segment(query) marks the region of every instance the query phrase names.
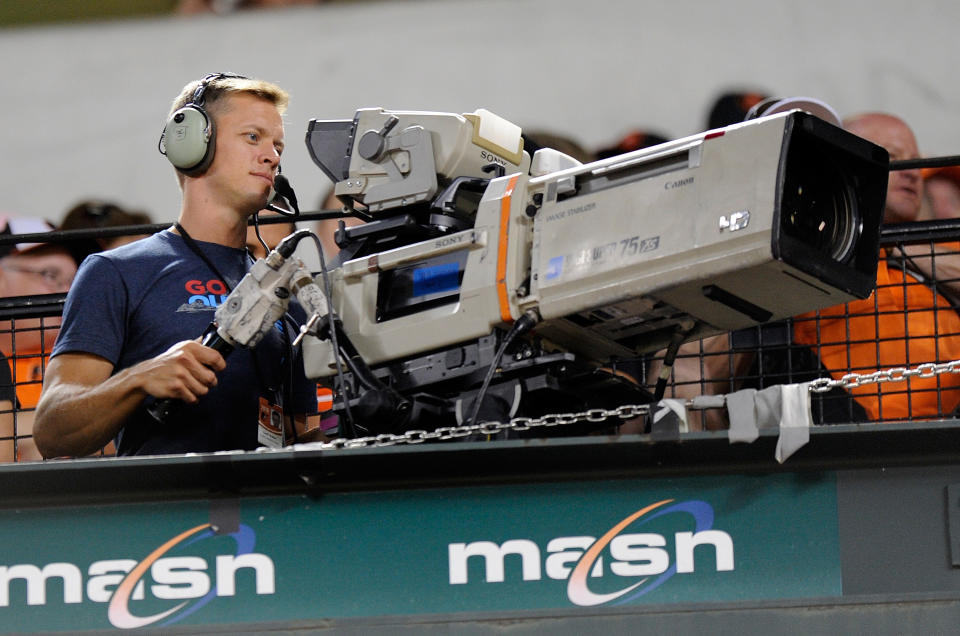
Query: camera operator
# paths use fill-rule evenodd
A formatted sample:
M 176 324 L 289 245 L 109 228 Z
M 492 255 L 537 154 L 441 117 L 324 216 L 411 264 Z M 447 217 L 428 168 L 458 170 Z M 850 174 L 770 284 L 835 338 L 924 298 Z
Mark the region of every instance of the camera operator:
M 85 261 L 68 296 L 61 333 L 47 371 L 34 429 L 37 446 L 45 457 L 89 454 L 116 437 L 118 455 L 182 453 L 255 448 L 260 438 L 257 423 L 266 412 L 269 425 L 279 412 L 299 418 L 316 410 L 315 386 L 304 378 L 300 358 L 293 359 L 290 328 L 280 320 L 255 349 L 237 349 L 228 360 L 196 339 L 210 323 L 216 308 L 253 264 L 245 249 L 247 218 L 266 205 L 284 146 L 283 114 L 288 101 L 287 93 L 275 85 L 230 74 L 214 74 L 186 85 L 173 105 L 160 147 L 177 169 L 183 197 L 178 222 L 173 228 L 105 253 L 92 255 Z M 144 407 L 156 399 L 179 399 L 187 403 L 165 423 L 155 422 Z

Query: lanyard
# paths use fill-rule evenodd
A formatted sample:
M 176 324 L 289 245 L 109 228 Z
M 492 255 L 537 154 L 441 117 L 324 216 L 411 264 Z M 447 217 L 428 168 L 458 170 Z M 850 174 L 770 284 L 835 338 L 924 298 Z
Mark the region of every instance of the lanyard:
M 196 242 L 178 221 L 174 227 L 178 230 L 190 250 L 198 256 L 223 283 L 227 289 L 228 294 L 233 291 L 232 287 L 225 276 L 219 270 L 211 260 L 204 253 Z

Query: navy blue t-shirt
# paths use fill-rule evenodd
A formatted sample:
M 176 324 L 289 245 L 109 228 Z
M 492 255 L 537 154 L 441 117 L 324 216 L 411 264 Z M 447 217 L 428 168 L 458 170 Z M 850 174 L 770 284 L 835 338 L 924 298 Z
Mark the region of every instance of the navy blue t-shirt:
M 177 342 L 198 338 L 213 320 L 216 307 L 226 299 L 229 288 L 234 289 L 252 264 L 246 251 L 197 240 L 197 246 L 225 278 L 227 285 L 176 233 L 165 231 L 107 252 L 94 254 L 85 259 L 68 294 L 61 329 L 52 356 L 75 351 L 94 354 L 114 363 L 114 373 L 161 354 Z M 226 369 L 218 374 L 218 385 L 194 405 L 180 404 L 165 424 L 157 424 L 146 411 L 147 400 L 126 422 L 116 441 L 119 455 L 140 455 L 199 452 L 256 448 L 260 397 L 276 404 L 284 399 L 284 385 L 292 385 L 292 404 L 283 404 L 285 413 L 316 413 L 316 385 L 305 378 L 299 351 L 290 362 L 288 344 L 294 335 L 288 325 L 284 335 L 279 322 L 253 350 L 239 347 L 226 357 Z M 291 305 L 295 318 L 302 319 L 302 310 Z

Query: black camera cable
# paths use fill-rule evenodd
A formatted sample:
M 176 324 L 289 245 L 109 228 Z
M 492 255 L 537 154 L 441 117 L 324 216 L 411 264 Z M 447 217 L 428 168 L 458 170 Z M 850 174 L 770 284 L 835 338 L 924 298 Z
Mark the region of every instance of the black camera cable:
M 481 406 L 493 377 L 498 369 L 502 358 L 507 349 L 516 337 L 530 331 L 539 321 L 539 317 L 534 310 L 529 310 L 520 317 L 506 334 L 489 367 L 480 389 L 474 401 L 469 419 L 463 420 L 466 426 L 476 423 Z

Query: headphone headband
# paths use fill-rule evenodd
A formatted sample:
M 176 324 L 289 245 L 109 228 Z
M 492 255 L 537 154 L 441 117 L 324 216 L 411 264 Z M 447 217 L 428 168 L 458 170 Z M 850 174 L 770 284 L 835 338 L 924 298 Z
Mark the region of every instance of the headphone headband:
M 241 79 L 249 79 L 248 77 L 230 72 L 223 72 L 219 73 L 212 73 L 205 76 L 200 82 L 194 93 L 193 97 L 186 104 L 192 104 L 199 107 L 203 106 L 205 102 L 205 98 L 204 94 L 209 84 L 217 80 L 230 78 Z

